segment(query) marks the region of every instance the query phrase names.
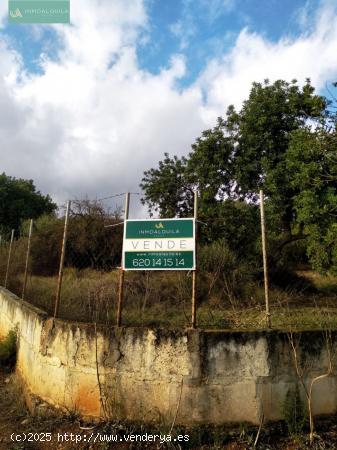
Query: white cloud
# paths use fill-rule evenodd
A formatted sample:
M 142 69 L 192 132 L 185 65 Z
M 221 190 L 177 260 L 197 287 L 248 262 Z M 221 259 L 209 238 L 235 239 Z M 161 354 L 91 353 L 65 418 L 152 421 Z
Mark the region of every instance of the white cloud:
M 325 83 L 337 77 L 337 63 L 335 50 L 337 46 L 337 19 L 336 8 L 329 3 L 319 10 L 316 17 L 314 29 L 310 35 L 306 33 L 296 38 L 289 38 L 285 37 L 276 43 L 271 42 L 257 33 L 253 33 L 244 28 L 240 33 L 234 47 L 229 53 L 210 62 L 198 80 L 198 85 L 204 92 L 207 98 L 208 113 L 210 117 L 216 117 L 220 109 L 231 104 L 238 106 L 248 96 L 252 81 L 262 82 L 266 78 L 272 81 L 283 79 L 290 81 L 295 78 L 302 84 L 306 78 L 310 78 L 314 86 L 318 89 L 324 87 Z
M 0 137 L 2 169 L 11 175 L 34 179 L 38 187 L 61 201 L 69 197 L 100 196 L 128 190 L 137 191 L 143 171 L 156 165 L 165 152 L 181 155 L 190 151 L 190 145 L 203 129 L 214 125 L 217 116 L 223 114 L 230 103 L 238 105 L 247 97 L 252 81 L 298 78 L 302 82 L 310 76 L 315 86 L 320 87 L 329 79 L 337 78 L 337 61 L 334 54 L 337 44 L 337 12 L 327 5 L 318 13 L 313 31 L 296 39 L 283 39 L 274 44 L 258 34 L 242 30 L 232 50 L 221 57 L 210 62 L 198 80 L 187 89 L 177 88 L 176 84 L 189 67 L 182 55 L 173 55 L 167 66 L 155 75 L 139 67 L 136 54 L 137 45 L 147 26 L 148 19 L 141 0 L 129 0 L 127 9 L 123 0 L 77 0 L 72 11 L 74 26 L 54 26 L 63 45 L 57 61 L 44 59 L 42 63 L 43 73 L 31 75 L 24 72 L 19 56 L 0 40 Z
M 138 0 L 128 2 L 131 18 L 125 12 L 123 3 L 114 2 L 114 18 L 110 26 L 105 16 L 95 15 L 94 8 L 90 9 L 91 23 L 81 16 L 82 7 L 74 14 L 76 25 L 72 27 L 54 26 L 64 44 L 57 61 L 42 59 L 43 74 L 24 75 L 21 82 L 9 81 L 21 73 L 20 66 L 14 63 L 15 54 L 6 49 L 2 75 L 6 85 L 0 94 L 0 107 L 12 112 L 0 126 L 0 134 L 2 167 L 8 174 L 34 179 L 41 190 L 51 193 L 59 202 L 68 197 L 91 195 L 105 195 L 115 191 L 137 190 L 143 170 L 160 158 L 162 151 L 182 153 L 189 147 L 191 136 L 196 136 L 202 126 L 198 110 L 201 103 L 199 91 L 191 89 L 179 94 L 175 86 L 176 80 L 185 74 L 185 62 L 183 56 L 174 55 L 157 77 L 139 69 L 136 56 L 136 42 L 147 22 L 146 16 Z M 191 122 L 185 123 L 187 115 Z
M 71 13 L 72 26 L 55 26 L 64 44 L 64 49 L 60 54 L 60 59 L 64 62 L 79 63 L 91 67 L 99 67 L 110 62 L 113 59 L 123 46 L 133 44 L 139 35 L 140 28 L 144 28 L 147 23 L 147 18 L 143 2 L 142 0 L 131 0 L 126 4 L 124 0 L 83 0 L 72 2 Z

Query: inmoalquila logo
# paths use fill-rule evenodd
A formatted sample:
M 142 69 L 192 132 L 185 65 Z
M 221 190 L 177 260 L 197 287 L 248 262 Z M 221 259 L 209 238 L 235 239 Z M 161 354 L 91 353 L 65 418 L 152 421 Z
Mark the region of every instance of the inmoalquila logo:
M 8 10 L 9 12 L 8 17 L 10 23 L 65 23 L 70 23 L 70 0 L 8 0 Z
M 17 9 L 14 11 L 10 10 L 9 13 L 11 18 L 16 18 L 20 17 L 21 18 L 23 17 L 21 13 L 19 8 L 15 8 Z

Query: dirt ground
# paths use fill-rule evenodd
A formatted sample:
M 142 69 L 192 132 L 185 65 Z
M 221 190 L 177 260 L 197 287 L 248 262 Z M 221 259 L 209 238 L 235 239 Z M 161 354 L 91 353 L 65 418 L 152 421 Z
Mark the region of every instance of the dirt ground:
M 16 383 L 15 375 L 7 370 L 0 370 L 0 450 L 44 450 L 49 449 L 53 450 L 60 449 L 68 450 L 77 449 L 105 449 L 114 448 L 119 450 L 123 450 L 129 448 L 125 445 L 115 444 L 110 448 L 106 443 L 100 444 L 92 444 L 89 442 L 75 442 L 75 437 L 84 441 L 84 436 L 90 436 L 95 430 L 95 428 L 81 426 L 80 422 L 74 417 L 65 418 L 32 416 L 27 409 L 22 395 Z
M 132 435 L 150 433 L 144 426 L 112 423 L 104 423 L 97 425 L 81 423 L 75 416 L 65 417 L 47 417 L 31 416 L 25 405 L 22 394 L 18 388 L 14 375 L 7 369 L 0 369 L 0 450 L 50 450 L 62 449 L 66 450 L 81 449 L 105 450 L 114 449 L 118 450 L 145 449 L 200 449 L 248 450 L 252 449 L 259 429 L 252 427 L 242 427 L 235 429 L 225 429 L 221 430 L 199 429 L 190 431 L 174 429 L 172 433 L 172 439 L 177 439 L 178 432 L 183 436 L 188 433 L 189 441 L 176 442 L 164 442 L 158 438 L 156 444 L 136 441 L 130 442 L 121 442 L 120 440 Z M 330 417 L 318 420 L 317 425 L 318 434 L 311 448 L 305 434 L 299 437 L 287 437 L 285 424 L 280 423 L 267 426 L 262 428 L 255 448 L 262 450 L 302 450 L 310 448 L 317 450 L 337 449 L 337 417 Z M 106 436 L 115 436 L 120 442 L 106 443 Z M 160 433 L 158 429 L 150 432 L 152 433 Z M 165 433 L 161 430 L 162 438 Z

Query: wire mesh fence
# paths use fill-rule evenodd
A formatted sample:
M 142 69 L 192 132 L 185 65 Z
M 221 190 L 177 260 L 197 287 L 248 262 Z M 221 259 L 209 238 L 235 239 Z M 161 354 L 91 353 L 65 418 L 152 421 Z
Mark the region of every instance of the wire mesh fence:
M 30 234 L 30 221 L 24 224 L 20 233 L 9 233 L 1 235 L 0 248 L 0 284 L 28 302 L 54 315 L 58 288 L 60 293 L 57 317 L 69 320 L 101 323 L 110 326 L 115 325 L 118 300 L 121 265 L 123 232 L 123 216 L 121 208 L 112 207 L 105 200 L 90 201 L 85 199 L 71 201 L 65 244 L 64 264 L 60 266 L 64 235 L 66 208 L 62 208 L 59 217 L 43 216 L 34 222 Z M 198 248 L 197 299 L 197 326 L 202 328 L 241 329 L 247 330 L 268 329 L 268 322 L 266 314 L 262 248 L 257 249 L 258 263 L 247 261 L 247 257 L 241 257 L 231 251 L 221 239 Z M 191 323 L 192 271 L 138 271 L 125 273 L 122 321 L 123 325 L 138 326 L 188 327 Z M 283 281 L 281 272 L 276 273 L 278 278 L 273 280 L 273 268 L 270 267 L 271 276 L 270 305 L 272 327 L 298 329 L 329 327 L 337 328 L 337 298 L 336 279 L 331 279 L 331 287 L 324 292 L 312 289 L 312 284 L 304 282 L 305 277 L 296 277 L 290 281 L 288 272 Z M 260 218 L 256 216 L 256 229 L 260 229 Z
M 26 235 L 23 232 L 22 234 L 13 239 L 12 245 L 10 240 L 8 244 L 7 255 L 7 267 L 8 265 L 6 287 L 15 294 L 20 297 L 22 296 L 23 286 L 25 267 L 25 256 L 27 245 L 28 240 Z
M 1 284 L 6 287 L 7 283 L 8 273 L 10 261 L 8 260 L 9 254 L 10 245 L 11 237 L 11 233 L 1 234 L 0 247 L 0 276 Z

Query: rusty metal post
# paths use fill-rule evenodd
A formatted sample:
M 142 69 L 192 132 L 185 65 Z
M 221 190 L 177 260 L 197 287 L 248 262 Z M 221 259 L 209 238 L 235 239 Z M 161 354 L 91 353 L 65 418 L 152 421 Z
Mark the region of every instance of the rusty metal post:
M 260 190 L 260 204 L 261 226 L 262 247 L 263 257 L 264 279 L 265 301 L 266 314 L 267 324 L 268 328 L 271 328 L 271 316 L 269 308 L 269 292 L 268 271 L 267 250 L 266 233 L 265 220 L 264 201 L 264 197 L 263 190 Z
M 117 311 L 117 315 L 116 320 L 117 327 L 121 327 L 122 317 L 122 306 L 124 298 L 124 280 L 125 276 L 124 265 L 124 252 L 122 252 L 122 262 L 121 267 L 119 273 L 118 299 Z M 126 193 L 125 200 L 125 211 L 124 224 L 127 219 L 128 219 L 129 215 L 129 213 L 130 193 Z M 125 224 L 124 226 L 123 237 L 123 242 L 124 240 Z
M 196 328 L 196 284 L 197 272 L 197 268 L 195 267 L 192 273 L 192 309 L 191 328 L 194 329 Z M 196 190 L 194 192 L 194 219 L 195 225 L 194 223 L 195 231 L 195 262 L 197 258 L 196 237 L 196 236 L 198 209 L 198 194 Z
M 68 200 L 67 205 L 65 219 L 62 246 L 60 262 L 59 268 L 58 281 L 56 295 L 55 303 L 54 316 L 56 318 L 58 314 L 59 308 L 61 290 L 64 264 L 65 254 L 67 235 L 69 216 L 71 202 L 69 201 Z
M 27 247 L 26 258 L 25 269 L 23 286 L 22 293 L 22 300 L 24 300 L 26 288 L 28 271 L 29 259 L 30 253 L 31 241 L 33 225 L 33 219 L 31 219 L 30 222 L 29 232 L 28 239 Z
M 4 287 L 7 288 L 8 277 L 9 273 L 10 263 L 12 248 L 14 237 L 14 229 L 12 229 L 11 236 L 10 244 L 9 249 L 7 264 L 6 271 Z

